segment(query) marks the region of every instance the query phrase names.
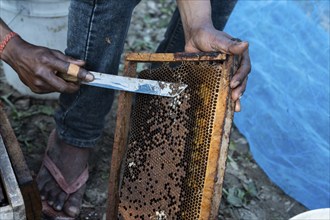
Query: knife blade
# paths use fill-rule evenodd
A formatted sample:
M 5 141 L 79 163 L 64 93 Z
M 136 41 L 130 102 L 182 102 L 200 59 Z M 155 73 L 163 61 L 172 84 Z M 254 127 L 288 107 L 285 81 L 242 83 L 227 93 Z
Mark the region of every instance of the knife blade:
M 122 90 L 137 93 L 141 93 L 161 96 L 170 97 L 174 97 L 181 93 L 188 85 L 180 83 L 175 83 L 160 81 L 153 80 L 143 79 L 128 77 L 106 74 L 92 71 L 88 71 L 94 75 L 94 80 L 91 82 L 81 82 L 84 84 L 92 86 L 107 88 L 118 90 Z
M 167 82 L 154 80 L 136 78 L 109 74 L 92 71 L 88 71 L 94 75 L 94 80 L 90 82 L 81 81 L 81 83 L 86 85 L 99 87 L 117 90 L 121 90 L 131 92 L 162 96 L 169 97 L 174 97 L 181 93 L 187 86 L 186 84 L 180 83 Z M 58 76 L 67 81 L 75 82 L 79 81 L 78 80 L 77 76 L 80 70 L 80 67 L 74 64 L 70 64 L 67 73 L 58 73 Z

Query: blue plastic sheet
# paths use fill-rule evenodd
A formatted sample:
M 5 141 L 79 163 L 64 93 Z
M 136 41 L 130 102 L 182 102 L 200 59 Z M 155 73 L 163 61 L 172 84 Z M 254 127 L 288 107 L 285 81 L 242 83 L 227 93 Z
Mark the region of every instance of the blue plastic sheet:
M 324 25 L 322 16 L 329 16 L 329 1 L 306 1 L 304 6 L 295 1 L 242 1 L 238 2 L 227 24 L 225 31 L 236 37 L 248 40 L 250 44 L 250 54 L 253 68 L 249 78 L 247 90 L 242 98 L 242 112 L 235 115 L 235 123 L 241 132 L 247 137 L 254 158 L 270 178 L 274 182 L 289 195 L 311 209 L 330 207 L 330 176 L 329 121 L 329 34 Z

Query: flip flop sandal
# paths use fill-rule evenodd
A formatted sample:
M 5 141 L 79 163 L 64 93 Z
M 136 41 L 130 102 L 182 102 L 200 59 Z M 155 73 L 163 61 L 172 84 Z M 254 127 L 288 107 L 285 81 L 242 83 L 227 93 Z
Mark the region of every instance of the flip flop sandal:
M 88 166 L 86 166 L 86 168 L 75 181 L 70 184 L 67 183 L 61 172 L 55 164 L 47 154 L 47 150 L 46 152 L 43 161 L 43 166 L 45 166 L 62 190 L 67 194 L 65 200 L 67 200 L 71 194 L 75 192 L 81 188 L 87 181 L 89 176 L 88 170 Z M 66 214 L 62 211 L 58 211 L 48 204 L 47 201 L 42 201 L 42 211 L 46 218 L 46 219 L 59 220 L 72 220 L 76 218 L 72 217 L 71 217 Z

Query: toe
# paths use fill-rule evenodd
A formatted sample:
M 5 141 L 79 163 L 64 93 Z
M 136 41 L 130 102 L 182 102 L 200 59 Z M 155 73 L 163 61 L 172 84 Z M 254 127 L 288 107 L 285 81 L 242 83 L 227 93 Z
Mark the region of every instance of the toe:
M 55 201 L 59 200 L 58 199 L 57 200 L 58 196 L 61 192 L 62 191 L 58 188 L 54 188 L 48 192 L 47 201 L 50 206 L 53 206 L 55 202 Z
M 60 192 L 56 197 L 55 202 L 54 200 L 53 208 L 58 211 L 62 211 L 67 195 L 66 197 L 66 193 L 62 192 Z
M 80 208 L 76 206 L 68 206 L 70 207 L 66 208 L 65 212 L 70 216 L 74 217 L 78 216 L 80 212 Z
M 87 186 L 83 186 L 76 192 L 72 194 L 71 195 L 66 202 L 62 210 L 70 216 L 74 217 L 78 216 L 80 212 L 80 208 L 82 203 L 83 195 L 85 191 L 85 187 Z
M 40 190 L 40 195 L 42 200 L 48 200 L 49 193 L 52 191 L 53 187 L 51 182 L 49 181 L 48 183 L 47 181 L 44 185 Z
M 41 191 L 45 186 L 49 180 L 49 174 L 47 170 L 42 167 L 38 174 L 38 176 L 36 178 L 37 185 L 39 190 Z

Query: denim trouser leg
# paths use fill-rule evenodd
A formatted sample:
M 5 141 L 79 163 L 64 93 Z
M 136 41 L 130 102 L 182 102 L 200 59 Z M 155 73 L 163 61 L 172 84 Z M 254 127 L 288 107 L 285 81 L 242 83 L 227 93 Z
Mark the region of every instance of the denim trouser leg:
M 122 0 L 118 1 L 110 0 L 72 0 L 69 11 L 69 20 L 67 48 L 65 52 L 69 56 L 86 61 L 86 69 L 90 70 L 117 74 L 120 58 L 131 17 L 132 12 L 139 0 Z M 109 111 L 113 102 L 114 92 L 111 90 L 82 85 L 80 90 L 73 94 L 60 94 L 60 106 L 55 115 L 56 127 L 60 138 L 69 144 L 80 147 L 92 147 L 100 135 L 104 126 L 105 116 Z
M 160 44 L 156 52 L 167 52 L 171 53 L 176 52 L 180 52 L 184 51 L 185 42 L 184 35 L 183 27 L 178 9 L 177 8 L 174 12 L 169 25 L 165 34 L 165 38 Z M 218 30 L 223 30 L 230 15 L 233 10 L 237 0 L 211 0 L 212 12 L 212 19 L 214 27 Z
M 132 11 L 140 0 L 71 0 L 69 19 L 68 44 L 66 54 L 75 58 L 86 60 L 86 69 L 117 74 L 120 58 L 131 17 Z M 104 120 L 111 107 L 113 100 L 113 91 L 111 90 L 86 86 L 81 86 L 81 88 L 77 93 L 71 94 L 61 94 L 60 99 L 60 107 L 56 113 L 55 117 L 58 133 L 63 140 L 69 144 L 80 147 L 93 147 L 100 135 L 104 127 Z M 183 29 L 178 10 L 175 10 L 164 39 L 158 48 L 156 52 L 176 52 L 183 51 L 185 43 Z M 229 1 L 212 0 L 212 17 L 214 24 L 217 29 L 222 30 L 237 0 Z

